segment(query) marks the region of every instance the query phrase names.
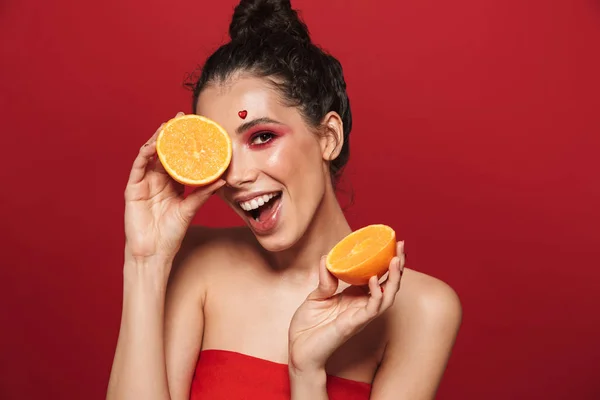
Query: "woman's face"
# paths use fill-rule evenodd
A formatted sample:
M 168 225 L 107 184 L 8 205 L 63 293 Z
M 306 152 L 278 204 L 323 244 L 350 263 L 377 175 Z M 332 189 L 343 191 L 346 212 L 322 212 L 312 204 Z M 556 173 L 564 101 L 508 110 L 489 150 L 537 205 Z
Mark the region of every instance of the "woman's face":
M 262 78 L 241 75 L 225 84 L 207 86 L 198 97 L 197 113 L 216 121 L 230 134 L 233 150 L 231 163 L 223 178 L 227 183 L 219 192 L 220 196 L 243 218 L 264 248 L 270 251 L 282 251 L 294 245 L 305 233 L 324 196 L 326 184 L 330 184 L 328 168 L 324 154 L 327 150 L 323 138 L 309 129 L 296 108 L 285 106 L 281 98 L 268 81 Z

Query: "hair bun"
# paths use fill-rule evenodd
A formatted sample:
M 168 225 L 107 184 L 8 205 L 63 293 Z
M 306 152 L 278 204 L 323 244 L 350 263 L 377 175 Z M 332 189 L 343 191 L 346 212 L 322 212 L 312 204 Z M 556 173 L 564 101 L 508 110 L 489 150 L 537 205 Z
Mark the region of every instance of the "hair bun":
M 241 0 L 235 9 L 229 28 L 229 33 L 231 40 L 244 41 L 254 36 L 265 37 L 274 33 L 286 33 L 303 43 L 310 43 L 310 36 L 307 27 L 300 19 L 296 11 L 292 9 L 291 4 L 289 0 Z

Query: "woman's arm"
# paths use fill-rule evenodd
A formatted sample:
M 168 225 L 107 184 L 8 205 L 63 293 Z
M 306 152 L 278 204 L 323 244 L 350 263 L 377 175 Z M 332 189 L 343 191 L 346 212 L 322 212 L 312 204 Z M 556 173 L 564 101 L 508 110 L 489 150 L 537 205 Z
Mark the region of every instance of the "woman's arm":
M 184 344 L 191 342 L 192 335 L 202 330 L 201 304 L 199 309 L 193 309 L 200 304 L 193 301 L 196 293 L 178 277 L 182 275 L 177 267 L 171 272 L 173 261 L 183 247 L 183 240 L 194 216 L 211 195 L 225 183 L 222 179 L 208 186 L 198 188 L 184 198 L 184 187 L 169 176 L 156 156 L 156 139 L 160 131 L 160 126 L 153 136 L 141 147 L 132 167 L 125 191 L 125 260 L 123 272 L 124 283 L 121 325 L 107 392 L 107 399 L 177 400 L 185 398 L 182 378 L 190 368 L 188 359 L 181 361 L 177 347 L 165 344 L 165 335 L 169 344 L 181 339 Z M 181 337 L 183 324 L 189 329 L 188 339 Z M 169 285 L 169 279 L 173 271 L 175 275 Z
M 204 323 L 203 304 L 204 290 L 199 247 L 191 240 L 186 239 L 173 265 L 168 282 L 164 277 L 154 276 L 147 271 L 156 271 L 161 269 L 144 266 L 126 265 L 124 270 L 125 280 L 121 326 L 108 392 L 107 399 L 129 399 L 136 398 L 168 400 L 189 399 L 189 391 L 201 346 Z
M 168 285 L 166 278 L 148 272 L 162 270 L 166 267 L 150 268 L 144 266 L 126 265 L 124 270 L 125 278 L 123 309 L 121 327 L 108 390 L 108 399 L 131 399 L 135 398 L 169 400 L 189 399 L 189 391 L 200 349 L 204 323 L 203 309 L 204 290 L 201 263 L 201 247 L 195 239 L 190 240 L 186 238 L 169 274 Z
M 121 325 L 107 393 L 107 399 L 112 400 L 129 399 L 170 400 L 165 359 L 164 338 L 164 314 L 167 276 L 171 266 L 169 261 L 156 261 L 154 266 L 146 263 L 127 262 L 124 267 L 124 290 Z
M 374 379 L 371 398 L 375 400 L 424 400 L 434 399 L 452 350 L 462 319 L 462 311 L 460 301 L 454 290 L 440 280 L 413 271 L 407 270 L 403 279 L 403 287 L 399 293 L 396 306 L 389 310 L 391 334 L 380 366 Z

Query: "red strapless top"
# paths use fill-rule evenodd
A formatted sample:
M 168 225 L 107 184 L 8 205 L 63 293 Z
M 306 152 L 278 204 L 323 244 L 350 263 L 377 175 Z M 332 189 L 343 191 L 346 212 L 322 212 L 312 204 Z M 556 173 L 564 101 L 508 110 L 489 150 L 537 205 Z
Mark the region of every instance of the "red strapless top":
M 190 400 L 197 400 L 239 400 L 290 400 L 290 389 L 287 365 L 273 362 L 235 352 L 222 350 L 202 350 L 191 386 Z M 369 399 L 371 388 L 370 384 L 350 380 L 329 375 L 327 375 L 327 391 L 331 400 L 360 400 Z

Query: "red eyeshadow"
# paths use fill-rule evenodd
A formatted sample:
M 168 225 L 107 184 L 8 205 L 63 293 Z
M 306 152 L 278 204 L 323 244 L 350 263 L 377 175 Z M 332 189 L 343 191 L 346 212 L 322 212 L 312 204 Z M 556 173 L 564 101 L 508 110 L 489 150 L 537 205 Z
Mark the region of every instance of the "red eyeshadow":
M 250 129 L 243 134 L 247 138 L 257 133 L 267 131 L 272 133 L 278 136 L 282 136 L 291 132 L 291 130 L 287 127 L 282 125 L 270 124 L 262 124 L 255 126 Z

